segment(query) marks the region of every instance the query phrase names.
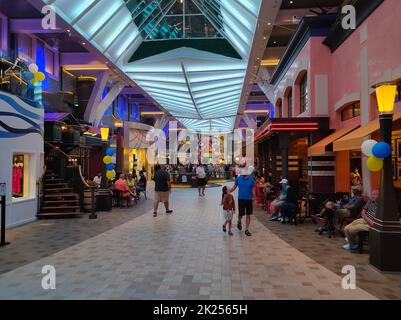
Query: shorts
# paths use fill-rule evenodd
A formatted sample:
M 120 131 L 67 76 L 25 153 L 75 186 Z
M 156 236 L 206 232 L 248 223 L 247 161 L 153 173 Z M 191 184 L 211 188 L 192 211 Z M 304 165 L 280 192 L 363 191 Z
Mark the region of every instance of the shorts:
M 170 193 L 169 191 L 163 192 L 158 191 L 156 192 L 155 193 L 155 200 L 159 202 L 163 202 L 164 203 L 169 201 L 169 197 Z
M 276 207 L 280 208 L 284 205 L 285 201 L 281 200 L 274 200 L 271 204 L 272 207 Z
M 197 181 L 197 183 L 199 187 L 203 187 L 207 185 L 207 183 L 206 178 L 198 178 Z
M 232 212 L 227 210 L 223 210 L 223 215 L 225 220 L 232 220 L 233 216 Z
M 251 200 L 246 200 L 240 199 L 238 200 L 239 216 L 241 217 L 245 215 L 253 215 L 253 201 Z

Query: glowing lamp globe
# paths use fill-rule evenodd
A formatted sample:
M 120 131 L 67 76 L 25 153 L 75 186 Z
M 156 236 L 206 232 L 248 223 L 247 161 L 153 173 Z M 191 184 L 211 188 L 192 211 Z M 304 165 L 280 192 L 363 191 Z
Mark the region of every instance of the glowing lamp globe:
M 397 86 L 396 85 L 388 84 L 383 84 L 385 85 L 381 85 L 376 88 L 376 94 L 379 112 L 384 114 L 387 113 L 392 113 L 394 107 L 397 88 Z
M 101 136 L 102 140 L 104 141 L 108 141 L 109 135 L 109 131 L 111 130 L 107 127 L 102 127 L 100 128 Z

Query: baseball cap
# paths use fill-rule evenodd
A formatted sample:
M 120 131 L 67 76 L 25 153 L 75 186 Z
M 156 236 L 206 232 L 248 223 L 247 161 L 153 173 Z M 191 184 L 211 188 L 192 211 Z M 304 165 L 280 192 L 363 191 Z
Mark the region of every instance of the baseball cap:
M 283 184 L 288 184 L 288 180 L 287 179 L 283 179 L 278 183 Z

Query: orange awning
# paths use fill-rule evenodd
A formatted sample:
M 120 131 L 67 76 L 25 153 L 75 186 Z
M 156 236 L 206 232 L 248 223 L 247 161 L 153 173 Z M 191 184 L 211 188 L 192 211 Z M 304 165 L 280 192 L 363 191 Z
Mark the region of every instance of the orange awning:
M 308 148 L 308 156 L 320 156 L 325 154 L 326 152 L 326 147 L 335 141 L 339 139 L 354 130 L 359 126 L 359 124 L 355 124 L 355 125 L 338 130 L 333 133 L 315 144 Z
M 336 151 L 359 150 L 360 149 L 365 137 L 371 134 L 380 129 L 380 125 L 379 118 L 370 122 L 365 125 L 334 142 L 333 146 L 333 150 Z M 401 119 L 401 112 L 393 115 L 393 121 L 397 121 L 397 120 Z

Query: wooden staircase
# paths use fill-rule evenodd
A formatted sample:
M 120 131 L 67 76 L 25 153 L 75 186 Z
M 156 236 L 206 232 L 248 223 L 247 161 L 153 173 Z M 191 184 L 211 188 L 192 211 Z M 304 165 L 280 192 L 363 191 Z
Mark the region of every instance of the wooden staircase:
M 63 218 L 78 217 L 84 215 L 80 211 L 80 207 L 79 194 L 73 192 L 73 190 L 67 182 L 50 172 L 46 172 L 44 179 L 44 197 L 43 204 L 40 211 L 37 215 L 38 219 L 53 218 Z

